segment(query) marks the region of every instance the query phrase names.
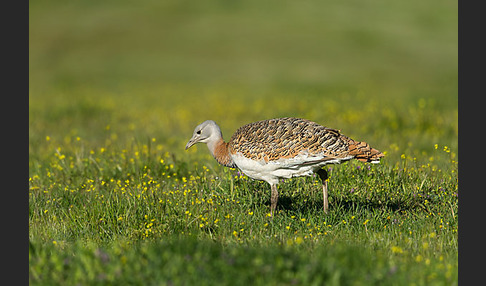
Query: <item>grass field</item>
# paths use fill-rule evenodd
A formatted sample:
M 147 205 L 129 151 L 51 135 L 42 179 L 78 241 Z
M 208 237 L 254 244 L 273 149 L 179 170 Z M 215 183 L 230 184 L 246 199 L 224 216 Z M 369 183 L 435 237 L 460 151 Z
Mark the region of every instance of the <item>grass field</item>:
M 135 7 L 128 1 L 30 2 L 29 157 L 29 281 L 34 285 L 108 284 L 121 285 L 458 285 L 458 212 L 457 3 L 440 1 L 392 3 L 377 1 L 343 3 L 310 1 L 304 4 L 285 1 L 269 5 L 255 1 L 191 3 L 180 1 L 148 1 L 145 6 Z M 333 128 L 354 139 L 363 140 L 386 154 L 380 165 L 353 162 L 329 166 L 329 214 L 323 214 L 321 184 L 317 177 L 297 178 L 280 183 L 276 218 L 270 218 L 270 185 L 249 179 L 237 170 L 220 167 L 203 144 L 184 150 L 195 126 L 208 118 L 220 124 L 225 140 L 240 126 L 253 121 L 284 116 L 303 117 Z

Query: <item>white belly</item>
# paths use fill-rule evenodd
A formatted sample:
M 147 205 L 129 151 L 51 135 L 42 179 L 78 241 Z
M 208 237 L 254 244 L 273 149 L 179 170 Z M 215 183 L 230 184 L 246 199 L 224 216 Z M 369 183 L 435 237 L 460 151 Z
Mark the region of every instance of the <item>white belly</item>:
M 299 155 L 293 158 L 282 159 L 274 161 L 254 160 L 249 159 L 240 154 L 232 155 L 232 159 L 241 171 L 251 178 L 259 180 L 263 180 L 271 184 L 278 184 L 279 178 L 289 178 L 303 176 L 311 176 L 312 174 L 323 166 L 330 163 L 339 163 L 344 159 L 336 159 L 310 164 L 304 164 L 308 162 L 316 161 L 324 157 L 309 156 L 305 154 Z M 344 160 L 348 160 L 351 158 L 345 158 Z

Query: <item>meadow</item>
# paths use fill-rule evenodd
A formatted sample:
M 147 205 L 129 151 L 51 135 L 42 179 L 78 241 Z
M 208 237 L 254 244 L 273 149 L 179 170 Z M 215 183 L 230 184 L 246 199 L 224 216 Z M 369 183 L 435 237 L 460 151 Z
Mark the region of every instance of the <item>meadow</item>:
M 458 285 L 458 210 L 457 3 L 436 1 L 385 4 L 381 1 L 338 3 L 310 1 L 305 6 L 285 1 L 278 6 L 251 1 L 230 3 L 214 1 L 188 5 L 182 1 L 147 1 L 145 6 L 135 7 L 128 1 L 68 3 L 50 1 L 30 4 L 29 158 L 29 281 L 34 285 L 250 285 Z M 202 143 L 183 150 L 196 125 L 209 118 L 219 123 L 226 141 L 239 126 L 253 121 L 286 116 L 303 117 L 335 129 L 352 138 L 365 141 L 386 154 L 380 164 L 366 164 L 356 161 L 329 166 L 329 214 L 322 213 L 321 183 L 317 177 L 294 178 L 280 183 L 277 216 L 270 217 L 270 188 L 267 183 L 251 180 L 237 170 L 220 167 Z

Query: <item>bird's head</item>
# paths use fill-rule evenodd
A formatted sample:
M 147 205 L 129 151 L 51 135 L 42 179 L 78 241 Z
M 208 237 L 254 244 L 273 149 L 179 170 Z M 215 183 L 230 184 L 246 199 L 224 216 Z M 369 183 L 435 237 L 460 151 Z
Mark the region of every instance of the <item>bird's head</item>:
M 194 131 L 192 137 L 188 142 L 185 147 L 186 150 L 195 144 L 200 142 L 203 143 L 208 143 L 217 142 L 222 136 L 219 126 L 215 122 L 211 120 L 207 120 L 197 126 Z

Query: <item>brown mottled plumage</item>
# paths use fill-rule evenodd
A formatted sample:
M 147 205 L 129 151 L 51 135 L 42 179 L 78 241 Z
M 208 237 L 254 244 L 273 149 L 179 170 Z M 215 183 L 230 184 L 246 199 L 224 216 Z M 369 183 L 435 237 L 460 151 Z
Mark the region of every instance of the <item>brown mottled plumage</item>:
M 267 162 L 281 159 L 282 158 L 291 158 L 296 156 L 301 152 L 305 150 L 311 154 L 321 154 L 326 156 L 326 159 L 335 158 L 344 158 L 350 155 L 353 155 L 360 160 L 367 162 L 375 160 L 384 155 L 375 149 L 372 149 L 366 142 L 357 142 L 339 133 L 339 130 L 324 127 L 314 122 L 308 120 L 295 118 L 281 118 L 261 121 L 248 124 L 241 127 L 235 132 L 228 143 L 229 150 L 231 154 L 241 153 L 246 157 L 255 160 L 259 160 L 263 159 Z
M 251 178 L 266 181 L 272 186 L 271 207 L 272 215 L 276 206 L 278 195 L 276 187 L 279 178 L 288 178 L 307 175 L 318 174 L 323 182 L 324 209 L 327 213 L 327 172 L 322 167 L 327 164 L 334 163 L 340 163 L 354 158 L 364 162 L 378 163 L 383 154 L 379 151 L 371 147 L 365 142 L 359 142 L 342 135 L 339 130 L 328 128 L 308 120 L 289 117 L 259 121 L 242 126 L 236 131 L 227 143 L 223 141 L 221 132 L 219 127 L 214 121 L 208 120 L 197 126 L 191 139 L 186 145 L 186 149 L 198 142 L 207 143 L 210 152 L 219 163 L 228 167 L 238 168 Z

